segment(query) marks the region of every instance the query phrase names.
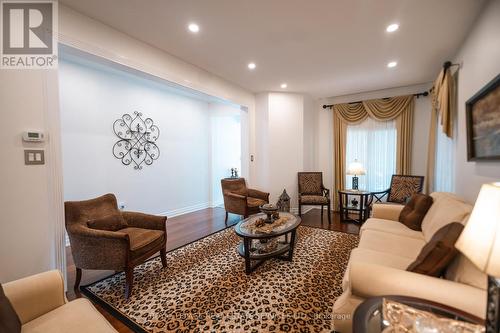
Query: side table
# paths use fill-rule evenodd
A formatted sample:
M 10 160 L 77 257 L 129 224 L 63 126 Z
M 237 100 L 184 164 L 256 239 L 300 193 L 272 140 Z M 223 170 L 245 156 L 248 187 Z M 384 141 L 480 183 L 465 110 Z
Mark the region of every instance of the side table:
M 362 224 L 364 222 L 368 219 L 370 213 L 370 209 L 373 199 L 372 192 L 368 191 L 356 190 L 349 190 L 338 190 L 339 198 L 340 214 L 341 218 L 341 222 L 348 222 L 350 221 Z M 358 216 L 357 220 L 349 215 L 354 213 Z M 356 206 L 353 202 L 354 198 L 357 202 Z

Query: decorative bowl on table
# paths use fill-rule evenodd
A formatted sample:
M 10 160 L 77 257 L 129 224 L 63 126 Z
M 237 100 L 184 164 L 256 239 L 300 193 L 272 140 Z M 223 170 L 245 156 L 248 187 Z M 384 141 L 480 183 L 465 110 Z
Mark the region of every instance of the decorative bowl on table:
M 273 223 L 274 221 L 273 216 L 276 216 L 277 211 L 278 213 L 278 208 L 276 205 L 272 204 L 265 204 L 259 207 L 261 211 L 267 215 L 267 217 L 265 221 L 267 223 Z

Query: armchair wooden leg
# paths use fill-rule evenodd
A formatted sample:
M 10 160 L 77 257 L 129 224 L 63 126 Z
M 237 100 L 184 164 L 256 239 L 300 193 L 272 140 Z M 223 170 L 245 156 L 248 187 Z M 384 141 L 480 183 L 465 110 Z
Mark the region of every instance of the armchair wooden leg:
M 324 206 L 322 204 L 321 206 L 321 224 L 323 224 L 323 216 L 324 214 L 323 215 L 324 209 L 323 210 Z
M 75 290 L 78 290 L 81 280 L 82 274 L 82 269 L 77 267 L 76 268 L 76 275 L 74 287 Z
M 225 215 L 225 223 L 227 226 L 228 217 L 228 213 L 226 210 Z
M 160 255 L 163 268 L 166 268 L 167 266 L 166 253 L 166 249 L 165 247 L 160 250 Z
M 331 205 L 329 202 L 327 206 L 328 210 L 328 221 L 330 225 L 331 223 Z
M 125 295 L 125 298 L 128 300 L 130 297 L 132 293 L 133 283 L 133 277 L 134 279 L 133 272 L 134 268 L 132 267 L 126 267 L 125 271 L 126 275 Z
M 298 213 L 301 218 L 302 215 L 302 209 L 301 208 L 302 206 L 299 202 L 299 213 Z

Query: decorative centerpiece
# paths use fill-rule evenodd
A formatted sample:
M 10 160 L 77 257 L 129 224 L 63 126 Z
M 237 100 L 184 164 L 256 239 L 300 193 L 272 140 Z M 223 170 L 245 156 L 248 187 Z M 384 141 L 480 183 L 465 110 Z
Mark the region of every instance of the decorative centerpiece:
M 267 215 L 265 222 L 266 223 L 270 224 L 274 222 L 275 219 L 279 218 L 278 208 L 276 205 L 272 204 L 265 204 L 259 207 L 261 211 Z

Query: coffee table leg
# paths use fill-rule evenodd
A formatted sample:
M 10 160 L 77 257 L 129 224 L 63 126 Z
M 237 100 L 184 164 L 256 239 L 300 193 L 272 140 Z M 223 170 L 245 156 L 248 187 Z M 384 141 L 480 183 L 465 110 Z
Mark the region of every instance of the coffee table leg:
M 291 233 L 290 242 L 288 256 L 287 260 L 290 261 L 292 261 L 294 248 L 295 242 L 296 233 L 296 229 L 292 230 Z
M 250 274 L 252 270 L 251 269 L 250 253 L 251 243 L 251 239 L 247 237 L 245 237 L 243 238 L 244 244 L 244 248 L 245 264 L 245 268 L 246 274 Z

